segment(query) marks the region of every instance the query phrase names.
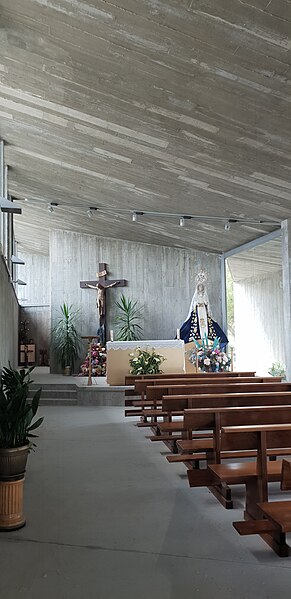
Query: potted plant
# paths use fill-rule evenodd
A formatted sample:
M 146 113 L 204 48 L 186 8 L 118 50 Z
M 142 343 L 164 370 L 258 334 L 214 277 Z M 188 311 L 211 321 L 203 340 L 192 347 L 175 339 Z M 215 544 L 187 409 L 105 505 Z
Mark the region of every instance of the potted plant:
M 72 305 L 68 305 L 65 303 L 60 307 L 61 315 L 52 331 L 53 344 L 57 357 L 64 372 L 64 374 L 68 375 L 74 372 L 74 365 L 80 351 L 80 338 L 76 328 L 76 323 L 78 318 L 79 310 L 73 310 Z
M 0 381 L 0 530 L 14 530 L 25 525 L 25 519 L 23 515 L 23 488 L 24 476 L 29 449 L 35 445 L 29 439 L 35 436 L 32 431 L 39 427 L 44 418 L 33 421 L 38 409 L 41 392 L 41 388 L 35 393 L 32 399 L 28 398 L 31 381 L 30 374 L 33 368 L 17 370 L 10 367 L 2 370 Z
M 141 339 L 142 329 L 140 323 L 142 319 L 141 309 L 142 308 L 138 306 L 138 302 L 127 298 L 122 294 L 119 300 L 115 303 L 118 309 L 118 313 L 115 319 L 115 322 L 118 326 L 117 336 L 117 340 L 124 341 L 133 341 Z
M 131 353 L 129 362 L 131 367 L 130 374 L 136 375 L 145 374 L 156 374 L 161 373 L 160 367 L 161 363 L 165 360 L 164 356 L 156 353 L 154 349 L 150 351 L 147 347 L 145 351 L 140 348 L 138 346 L 135 351 L 136 352 Z

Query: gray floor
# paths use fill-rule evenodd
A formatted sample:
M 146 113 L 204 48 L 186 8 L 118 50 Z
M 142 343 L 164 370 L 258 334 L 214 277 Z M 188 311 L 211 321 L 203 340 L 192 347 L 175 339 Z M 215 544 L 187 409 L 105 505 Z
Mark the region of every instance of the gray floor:
M 206 489 L 190 489 L 184 475 L 184 466 L 167 464 L 164 455 L 165 447 L 145 439 L 146 433 L 123 419 L 123 408 L 69 407 L 41 407 L 46 420 L 39 434 L 37 451 L 30 455 L 25 487 L 26 527 L 18 532 L 0 534 L 1 563 L 0 574 L 0 597 L 4 599 L 138 599 L 176 599 L 182 596 L 215 599 L 259 599 L 290 598 L 291 558 L 280 559 L 257 537 L 240 538 L 231 526 L 232 520 L 241 518 L 243 489 L 237 489 L 235 494 L 237 510 L 225 511 Z

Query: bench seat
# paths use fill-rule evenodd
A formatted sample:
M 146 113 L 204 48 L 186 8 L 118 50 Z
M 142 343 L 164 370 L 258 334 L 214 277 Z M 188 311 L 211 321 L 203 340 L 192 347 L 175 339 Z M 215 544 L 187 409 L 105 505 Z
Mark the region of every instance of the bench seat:
M 285 533 L 291 532 L 291 501 L 279 501 L 259 503 L 259 507 L 262 511 L 263 515 L 269 520 L 276 526 L 280 527 L 281 531 Z
M 209 470 L 216 476 L 219 482 L 224 482 L 230 485 L 235 484 L 243 484 L 257 477 L 257 461 L 252 462 L 221 464 L 214 464 L 208 465 Z M 281 481 L 282 460 L 272 461 L 267 463 L 268 482 L 272 482 Z

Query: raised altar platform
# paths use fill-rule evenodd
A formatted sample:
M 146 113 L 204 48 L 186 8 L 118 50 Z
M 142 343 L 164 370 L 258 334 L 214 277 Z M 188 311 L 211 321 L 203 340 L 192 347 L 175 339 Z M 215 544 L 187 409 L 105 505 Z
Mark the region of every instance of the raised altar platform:
M 40 401 L 40 405 L 65 405 L 69 407 L 78 405 L 89 406 L 87 405 L 104 406 L 124 406 L 124 401 L 125 397 L 124 393 L 125 389 L 132 389 L 123 385 L 117 386 L 109 386 L 105 377 L 92 377 L 92 386 L 88 386 L 88 377 L 68 376 L 64 376 L 60 374 L 50 374 L 49 367 L 36 367 L 32 373 L 33 384 L 32 391 L 42 387 L 42 393 Z
M 107 342 L 106 346 L 107 350 L 107 382 L 110 386 L 115 385 L 124 385 L 125 375 L 130 374 L 130 366 L 129 362 L 131 353 L 137 348 L 148 350 L 154 349 L 159 354 L 163 355 L 165 359 L 161 366 L 163 373 L 181 373 L 185 372 L 185 357 L 184 342 L 181 340 L 146 340 L 144 341 L 119 341 Z

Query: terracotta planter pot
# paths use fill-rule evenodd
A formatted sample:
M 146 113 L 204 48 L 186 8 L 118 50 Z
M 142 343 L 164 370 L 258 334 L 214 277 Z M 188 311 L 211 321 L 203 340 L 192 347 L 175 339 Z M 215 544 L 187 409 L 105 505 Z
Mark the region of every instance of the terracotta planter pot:
M 0 481 L 0 531 L 12 531 L 23 527 L 26 521 L 23 512 L 23 491 L 24 477 L 23 475 L 17 479 L 19 480 Z
M 29 444 L 21 447 L 4 449 L 0 448 L 0 531 L 6 531 L 19 529 L 25 525 L 25 518 L 23 514 L 23 492 L 24 476 L 29 450 Z
M 29 444 L 20 447 L 14 448 L 0 448 L 0 481 L 5 481 L 13 479 L 15 476 L 24 475 L 28 456 L 29 448 Z

